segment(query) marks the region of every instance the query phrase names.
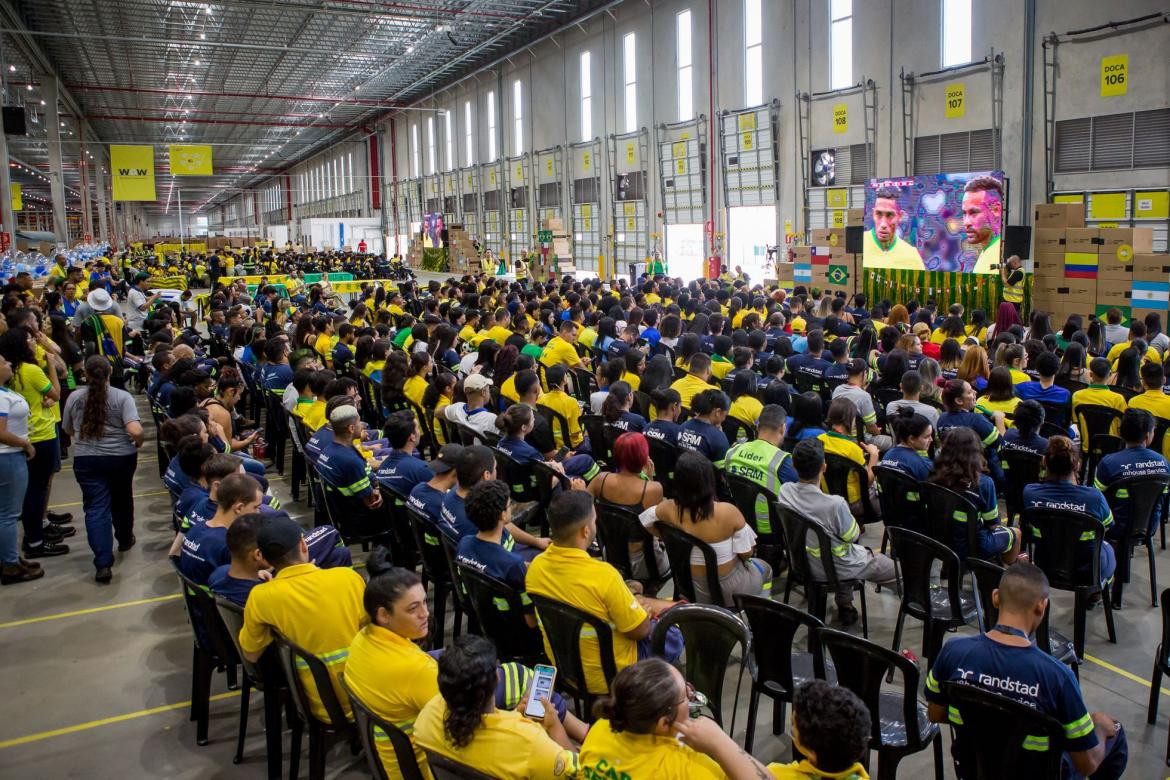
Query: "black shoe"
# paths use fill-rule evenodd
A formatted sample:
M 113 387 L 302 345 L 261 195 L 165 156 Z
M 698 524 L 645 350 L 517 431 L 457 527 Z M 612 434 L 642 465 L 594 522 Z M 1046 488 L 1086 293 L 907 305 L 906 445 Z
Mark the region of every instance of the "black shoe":
M 40 578 L 44 576 L 44 570 L 37 568 L 38 569 L 27 568 L 18 564 L 14 566 L 3 566 L 0 570 L 0 585 L 5 585 L 14 584 L 31 581 Z
M 32 559 L 58 556 L 67 554 L 70 548 L 66 545 L 48 541 L 44 541 L 42 544 L 35 546 L 24 546 L 24 553 L 25 557 Z
M 842 627 L 847 627 L 852 626 L 858 622 L 859 615 L 857 609 L 851 606 L 838 606 L 837 611 L 838 621 Z
M 117 548 L 119 552 L 124 552 L 128 551 L 134 547 L 136 543 L 136 537 L 131 533 L 130 539 L 128 543 L 119 543 L 118 548 Z
M 95 580 L 97 583 L 104 584 L 111 582 L 112 578 L 112 571 L 110 567 L 99 567 L 96 571 L 95 576 Z
M 61 513 L 47 512 L 47 518 L 50 523 L 61 525 L 68 524 L 73 522 L 73 515 L 70 513 Z
M 45 541 L 58 542 L 62 540 L 76 535 L 77 529 L 73 527 L 50 524 L 47 526 L 43 527 L 42 531 Z

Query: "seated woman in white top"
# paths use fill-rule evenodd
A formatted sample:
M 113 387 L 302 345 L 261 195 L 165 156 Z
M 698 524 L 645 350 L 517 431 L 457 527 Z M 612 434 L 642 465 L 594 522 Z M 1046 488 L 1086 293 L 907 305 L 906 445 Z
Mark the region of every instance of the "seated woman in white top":
M 641 523 L 655 534 L 655 523 L 668 523 L 680 528 L 713 548 L 716 557 L 719 579 L 725 606 L 733 606 L 732 596 L 737 593 L 770 596 L 773 576 L 771 565 L 753 556 L 756 534 L 746 523 L 742 513 L 732 504 L 717 500 L 714 469 L 710 461 L 699 453 L 685 452 L 679 456 L 674 473 L 674 483 L 677 496 L 644 511 L 640 516 Z M 701 603 L 714 603 L 708 587 L 705 560 L 700 550 L 692 550 L 691 569 L 697 601 Z

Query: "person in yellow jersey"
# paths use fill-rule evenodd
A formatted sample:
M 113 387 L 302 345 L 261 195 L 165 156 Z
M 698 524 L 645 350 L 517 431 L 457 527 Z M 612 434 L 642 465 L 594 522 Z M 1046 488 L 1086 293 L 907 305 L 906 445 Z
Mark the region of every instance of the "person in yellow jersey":
M 510 329 L 511 315 L 507 308 L 500 308 L 496 310 L 494 318 L 496 324 L 487 332 L 487 337 L 494 340 L 502 346 L 506 344 L 508 338 L 513 335 L 513 330 Z
M 968 181 L 965 186 L 961 207 L 967 244 L 975 250 L 978 256 L 973 268 L 974 273 L 991 274 L 999 270 L 1002 248 L 1000 241 L 1000 233 L 1002 229 L 1003 203 L 1002 183 L 992 176 L 978 176 Z
M 1147 344 L 1143 361 L 1161 363 L 1161 357 L 1158 353 L 1146 340 L 1147 330 L 1144 321 L 1137 319 L 1133 319 L 1130 325 L 1127 340 L 1113 345 L 1106 356 L 1114 368 L 1122 352 L 1131 347 L 1139 340 Z
M 312 394 L 312 399 L 307 399 L 303 396 L 297 399 L 297 403 L 293 410 L 293 414 L 301 419 L 311 431 L 315 431 L 326 423 L 325 411 L 328 398 L 325 391 L 334 378 L 333 372 L 322 370 L 313 373 L 309 381 L 308 389 Z
M 463 326 L 459 332 L 458 337 L 459 341 L 470 344 L 473 338 L 475 337 L 480 320 L 480 311 L 473 309 L 469 309 L 466 313 L 466 318 Z
M 1141 369 L 1141 376 L 1144 392 L 1129 399 L 1128 404 L 1129 408 L 1146 410 L 1152 415 L 1157 423 L 1170 423 L 1170 397 L 1162 390 L 1165 383 L 1165 368 L 1158 362 L 1146 362 Z M 1154 442 L 1153 447 L 1160 450 L 1164 457 L 1170 450 L 1170 436 L 1165 436 L 1162 442 Z
M 689 410 L 691 401 L 698 393 L 712 388 L 710 381 L 712 374 L 712 362 L 710 357 L 704 353 L 696 353 L 691 357 L 687 367 L 687 375 L 673 382 L 670 387 L 679 393 L 683 409 Z
M 801 684 L 796 690 L 793 703 L 791 736 L 794 750 L 805 758 L 788 764 L 771 763 L 766 770 L 777 780 L 868 780 L 868 774 L 862 762 L 867 752 L 871 729 L 870 714 L 864 703 L 849 689 L 819 679 Z
M 544 696 L 538 700 L 544 716 L 539 720 L 526 717 L 527 697 L 522 697 L 517 710 L 497 708 L 495 693 L 498 684 L 497 653 L 491 641 L 477 635 L 463 634 L 445 649 L 438 661 L 438 694 L 424 706 L 415 720 L 413 738 L 418 745 L 500 780 L 542 780 L 577 776 L 577 754 L 553 704 Z
M 559 420 L 552 423 L 556 445 L 583 454 L 591 454 L 591 449 L 582 429 L 580 421 L 581 409 L 579 402 L 566 392 L 568 375 L 567 369 L 562 365 L 555 365 L 546 369 L 545 374 L 548 390 L 539 399 L 538 406 L 544 406 L 558 413 L 567 424 L 569 440 L 565 441 L 565 432 Z
M 551 367 L 559 365 L 574 368 L 588 365 L 588 359 L 583 359 L 578 355 L 575 345 L 577 339 L 579 328 L 578 324 L 571 320 L 562 320 L 558 328 L 558 335 L 551 339 L 545 346 L 539 361 L 546 367 Z
M 590 778 L 616 778 L 670 780 L 721 780 L 725 778 L 760 778 L 765 769 L 708 717 L 690 718 L 690 707 L 693 691 L 678 670 L 661 659 L 651 658 L 625 668 L 616 675 L 609 695 L 598 700 L 594 709 L 600 717 L 593 725 L 580 748 L 578 760 L 582 776 Z
M 1123 414 L 1127 408 L 1126 398 L 1107 384 L 1111 372 L 1109 362 L 1106 358 L 1098 357 L 1090 361 L 1089 370 L 1090 383 L 1088 387 L 1073 393 L 1071 400 L 1072 417 L 1080 432 L 1082 452 L 1089 452 L 1089 436 L 1085 418 L 1078 415 L 1078 408 L 1085 405 L 1110 407 Z M 1112 422 L 1109 433 L 1119 435 L 1120 417 Z
M 285 515 L 268 517 L 257 533 L 257 545 L 263 557 L 275 570 L 274 578 L 253 588 L 246 603 L 239 641 L 244 657 L 252 663 L 257 663 L 278 632 L 300 647 L 320 658 L 327 668 L 337 697 L 346 716 L 350 716 L 349 701 L 337 680 L 344 670 L 350 644 L 367 619 L 363 604 L 365 583 L 360 574 L 348 567 L 321 569 L 309 561 L 309 551 L 299 525 Z M 318 689 L 308 669 L 301 669 L 300 675 L 309 699 L 310 708 L 317 717 L 328 720 Z
M 924 270 L 924 263 L 916 247 L 904 241 L 897 236 L 897 229 L 903 217 L 903 211 L 898 201 L 902 194 L 897 187 L 883 186 L 876 191 L 871 215 L 873 228 L 865 234 L 863 250 L 866 267 L 885 268 L 900 270 Z
M 588 550 L 597 536 L 596 515 L 592 494 L 581 490 L 569 490 L 556 495 L 547 510 L 551 544 L 531 562 L 525 580 L 525 587 L 529 595 L 543 596 L 566 603 L 607 622 L 611 628 L 613 651 L 617 671 L 636 663 L 642 651 L 649 656 L 649 639 L 653 627 L 652 614 L 660 614 L 672 603 L 632 593 L 618 570 L 608 563 L 589 555 Z M 610 690 L 601 666 L 597 636 L 581 638 L 581 660 L 586 686 L 590 693 L 603 694 Z M 545 647 L 550 658 L 555 658 L 546 634 Z

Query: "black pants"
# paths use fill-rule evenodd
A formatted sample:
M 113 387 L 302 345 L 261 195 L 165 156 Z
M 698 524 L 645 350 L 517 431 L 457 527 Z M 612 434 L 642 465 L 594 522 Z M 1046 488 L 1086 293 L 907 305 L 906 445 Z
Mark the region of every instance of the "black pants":
M 49 496 L 51 476 L 58 470 L 60 465 L 58 440 L 54 438 L 49 440 L 33 443 L 36 455 L 28 463 L 28 487 L 25 494 L 21 516 L 23 525 L 26 545 L 36 545 L 43 541 L 42 526 Z

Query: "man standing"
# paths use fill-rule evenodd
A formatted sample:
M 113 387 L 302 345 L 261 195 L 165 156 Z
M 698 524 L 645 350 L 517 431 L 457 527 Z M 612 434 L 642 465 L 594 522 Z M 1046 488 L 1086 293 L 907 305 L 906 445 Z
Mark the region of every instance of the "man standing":
M 1002 223 L 1003 201 L 1002 185 L 996 178 L 989 176 L 980 176 L 967 181 L 961 206 L 967 244 L 976 251 L 978 257 L 973 269 L 973 273 L 993 273 L 1000 261 L 1001 247 L 999 242 Z
M 930 720 L 936 723 L 950 722 L 956 727 L 953 751 L 962 776 L 974 771 L 974 750 L 984 749 L 1001 735 L 970 733 L 949 701 L 940 683 L 957 682 L 974 685 L 1021 702 L 1057 720 L 1063 725 L 1064 736 L 1054 748 L 1064 751 L 1065 776 L 1071 775 L 1110 779 L 1123 776 L 1128 757 L 1127 740 L 1119 722 L 1102 712 L 1088 713 L 1078 682 L 1069 668 L 1043 650 L 1038 649 L 1031 639 L 1044 617 L 1049 601 L 1049 585 L 1043 571 L 1031 563 L 1018 562 L 1007 568 L 991 598 L 999 611 L 997 624 L 985 634 L 955 638 L 945 643 L 926 678 L 925 696 Z M 1042 753 L 1038 753 L 1036 765 L 1018 767 L 1017 777 L 1041 776 Z M 1026 748 L 1020 755 L 1029 755 Z
M 999 270 L 1003 286 L 1003 297 L 1004 301 L 1012 304 L 1021 315 L 1024 295 L 1024 273 L 1021 259 L 1016 255 L 1012 255 L 1005 262 L 1001 264 Z
M 883 186 L 876 190 L 872 212 L 873 229 L 865 234 L 863 251 L 867 267 L 876 267 L 900 270 L 924 270 L 924 264 L 916 247 L 900 239 L 897 235 L 897 229 L 903 217 L 903 212 L 899 203 L 901 193 L 898 188 L 891 186 Z

